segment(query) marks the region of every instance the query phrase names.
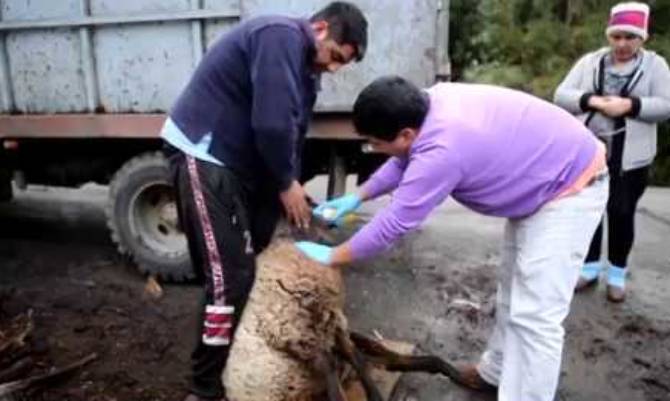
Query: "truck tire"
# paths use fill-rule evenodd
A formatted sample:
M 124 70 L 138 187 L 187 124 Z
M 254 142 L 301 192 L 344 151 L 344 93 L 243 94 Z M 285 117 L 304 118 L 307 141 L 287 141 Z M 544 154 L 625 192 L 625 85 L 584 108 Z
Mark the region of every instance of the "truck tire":
M 139 155 L 126 162 L 117 172 L 110 183 L 109 198 L 106 210 L 107 222 L 113 241 L 117 246 L 120 253 L 131 258 L 143 273 L 155 275 L 165 280 L 179 282 L 191 279 L 195 277 L 191 264 L 185 235 L 181 231 L 178 223 L 176 203 L 168 176 L 168 163 L 160 152 L 152 152 Z

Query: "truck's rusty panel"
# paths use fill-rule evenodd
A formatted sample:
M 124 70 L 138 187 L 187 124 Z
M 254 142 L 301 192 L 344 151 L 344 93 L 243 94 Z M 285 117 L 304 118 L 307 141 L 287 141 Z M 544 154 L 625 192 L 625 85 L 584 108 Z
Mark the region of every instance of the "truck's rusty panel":
M 361 63 L 345 67 L 336 74 L 323 74 L 323 89 L 316 106 L 317 111 L 348 111 L 360 90 L 379 75 L 392 74 L 401 75 L 422 86 L 429 85 L 434 81 L 436 70 L 435 50 L 437 33 L 438 0 L 358 0 L 354 2 L 364 12 L 369 23 L 369 47 L 365 58 Z M 330 2 L 327 0 L 312 1 L 296 0 L 243 0 L 243 18 L 266 13 L 280 13 L 301 16 L 308 16 Z
M 97 138 L 101 137 L 128 138 L 146 138 L 157 137 L 166 116 L 159 114 L 60 114 L 56 115 L 33 115 L 11 116 L 0 116 L 0 138 Z
M 10 75 L 10 82 L 1 82 L 0 86 L 11 85 L 13 89 L 15 109 L 31 113 L 42 113 L 53 109 L 55 105 L 64 112 L 77 112 L 86 111 L 86 95 L 81 72 L 81 59 L 79 38 L 76 30 L 67 29 L 45 29 L 20 32 L 10 31 L 5 33 L 4 43 Z M 44 19 L 65 18 L 79 11 L 78 0 L 64 0 L 55 2 L 50 0 L 24 1 L 6 1 L 0 1 L 2 21 L 20 20 L 27 21 Z
M 241 20 L 264 14 L 281 14 L 307 17 L 327 4 L 329 0 L 33 0 L 0 0 L 0 113 L 28 113 L 33 114 L 98 112 L 113 113 L 163 113 L 167 111 L 192 73 L 207 47 L 221 34 Z M 438 59 L 436 49 L 440 32 L 438 21 L 440 0 L 356 0 L 369 20 L 369 48 L 365 59 L 359 64 L 348 66 L 336 75 L 323 75 L 323 88 L 315 108 L 320 112 L 348 112 L 357 93 L 375 77 L 386 74 L 400 74 L 420 85 L 430 85 L 435 78 Z
M 95 51 L 97 66 L 101 109 L 108 111 L 148 112 L 157 110 L 166 111 L 179 94 L 187 78 L 192 70 L 189 28 L 180 22 L 160 25 L 160 30 L 165 36 L 164 41 L 156 37 L 157 24 L 146 24 L 138 26 L 100 28 L 93 37 L 97 43 Z
M 158 138 L 165 116 L 164 114 L 54 114 L 50 115 L 0 115 L 0 139 L 43 138 L 98 138 L 102 137 L 115 138 Z M 308 137 L 313 138 L 333 140 L 340 140 L 361 139 L 355 133 L 350 120 L 341 116 L 318 116 L 310 127 Z
M 101 108 L 106 111 L 147 112 L 168 110 L 194 68 L 193 55 L 193 48 L 199 44 L 193 43 L 190 23 L 186 21 L 174 21 L 167 23 L 162 22 L 126 25 L 110 25 L 95 29 L 93 35 Z M 91 2 L 91 15 L 175 12 L 189 11 L 189 0 L 140 1 L 136 0 L 96 0 Z

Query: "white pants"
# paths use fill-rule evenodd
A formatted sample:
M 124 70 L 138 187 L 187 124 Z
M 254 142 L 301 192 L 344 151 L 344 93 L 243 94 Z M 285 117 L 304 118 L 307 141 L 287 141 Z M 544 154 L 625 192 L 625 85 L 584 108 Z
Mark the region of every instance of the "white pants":
M 560 371 L 564 333 L 562 323 L 567 315 L 575 286 L 592 236 L 603 215 L 608 195 L 608 178 L 597 181 L 576 194 L 550 202 L 534 214 L 525 218 L 508 220 L 505 229 L 497 295 L 496 324 L 485 351 L 478 366 L 479 373 L 486 381 L 499 386 L 498 401 L 553 401 L 557 387 Z

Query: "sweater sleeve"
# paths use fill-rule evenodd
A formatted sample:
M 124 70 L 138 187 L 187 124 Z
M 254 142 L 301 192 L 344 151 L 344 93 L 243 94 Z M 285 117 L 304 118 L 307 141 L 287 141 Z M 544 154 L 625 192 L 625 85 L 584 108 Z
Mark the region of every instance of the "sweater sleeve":
M 419 226 L 433 209 L 445 200 L 461 179 L 462 175 L 458 158 L 456 154 L 444 148 L 435 148 L 411 157 L 397 189 L 394 193 L 390 206 L 380 212 L 366 225 L 349 240 L 349 245 L 354 259 L 369 258 L 381 252 L 389 247 L 403 235 Z
M 637 115 L 631 117 L 639 119 L 651 123 L 664 121 L 670 118 L 670 70 L 665 59 L 660 56 L 656 56 L 656 61 L 651 67 L 648 72 L 651 76 L 651 90 L 649 96 L 642 96 L 638 98 L 633 98 L 634 106 L 634 111 L 637 111 Z
M 403 160 L 397 157 L 391 157 L 379 168 L 375 172 L 363 185 L 363 190 L 369 199 L 373 199 L 377 197 L 385 194 L 391 191 L 397 187 L 401 180 L 406 166 L 406 161 Z
M 587 107 L 588 97 L 592 94 L 582 88 L 586 86 L 583 80 L 585 71 L 588 67 L 591 54 L 587 54 L 580 59 L 572 68 L 557 88 L 554 94 L 554 103 L 573 114 L 580 114 L 588 111 Z
M 300 115 L 303 99 L 302 76 L 306 63 L 305 59 L 306 55 L 305 43 L 300 32 L 285 26 L 269 26 L 252 34 L 250 38 L 250 72 L 252 87 L 251 126 L 254 133 L 255 145 L 263 160 L 278 182 L 281 190 L 288 188 L 294 179 L 296 159 L 296 144 L 298 140 Z

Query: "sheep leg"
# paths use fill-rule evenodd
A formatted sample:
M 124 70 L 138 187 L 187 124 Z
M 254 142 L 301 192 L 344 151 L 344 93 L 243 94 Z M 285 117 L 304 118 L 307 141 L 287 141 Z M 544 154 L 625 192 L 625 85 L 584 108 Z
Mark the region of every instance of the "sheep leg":
M 347 401 L 344 395 L 344 392 L 340 384 L 339 371 L 337 364 L 337 361 L 334 355 L 330 354 L 326 354 L 314 361 L 314 366 L 317 371 L 324 375 L 326 383 L 327 399 L 329 401 Z
M 383 366 L 386 370 L 393 371 L 400 371 L 404 372 L 409 371 L 415 372 L 440 373 L 448 377 L 452 380 L 459 377 L 458 371 L 453 365 L 434 355 L 425 355 L 419 356 L 403 355 L 390 350 L 382 344 L 359 333 L 351 332 L 349 337 L 353 343 L 361 352 L 367 356 L 369 362 Z
M 328 371 L 326 376 L 327 382 L 328 401 L 347 401 L 345 397 L 344 392 L 341 385 L 339 375 L 339 371 L 333 364 L 333 368 Z
M 337 337 L 337 350 L 343 357 L 347 361 L 352 365 L 362 383 L 368 401 L 383 401 L 383 398 L 369 374 L 367 369 L 368 364 L 363 354 L 358 350 L 348 334 L 342 330 L 338 330 Z

